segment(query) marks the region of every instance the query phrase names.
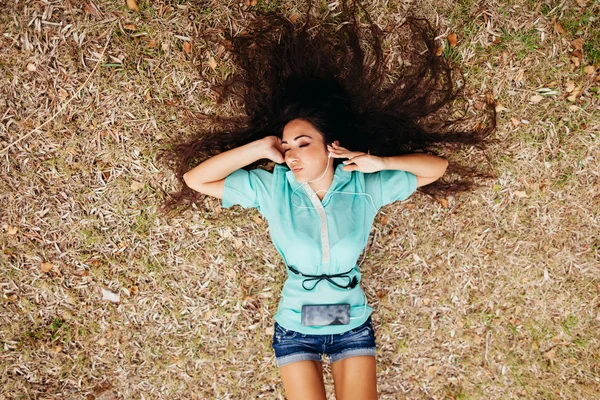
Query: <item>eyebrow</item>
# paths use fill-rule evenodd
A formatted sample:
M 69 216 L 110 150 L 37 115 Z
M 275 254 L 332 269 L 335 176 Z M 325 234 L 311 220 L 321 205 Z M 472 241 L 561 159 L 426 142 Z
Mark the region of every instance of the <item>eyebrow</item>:
M 301 135 L 294 138 L 294 141 L 298 140 L 299 138 L 306 137 L 311 139 L 313 138 L 307 135 Z M 283 141 L 280 143 L 284 144 L 288 144 L 287 141 Z

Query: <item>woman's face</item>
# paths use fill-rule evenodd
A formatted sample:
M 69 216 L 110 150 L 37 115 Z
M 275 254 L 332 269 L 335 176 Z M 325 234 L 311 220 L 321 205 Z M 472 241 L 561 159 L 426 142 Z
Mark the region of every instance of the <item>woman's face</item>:
M 322 176 L 326 169 L 329 162 L 333 163 L 333 160 L 328 158 L 328 154 L 323 137 L 310 122 L 302 119 L 296 119 L 291 121 L 284 127 L 282 139 L 282 146 L 284 154 L 284 160 L 293 173 L 297 181 L 301 183 L 313 180 Z

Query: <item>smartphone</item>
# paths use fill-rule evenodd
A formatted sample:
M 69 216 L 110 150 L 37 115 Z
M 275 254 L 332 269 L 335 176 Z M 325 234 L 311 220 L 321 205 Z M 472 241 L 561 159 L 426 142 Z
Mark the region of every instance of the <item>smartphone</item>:
M 347 325 L 350 321 L 350 304 L 330 304 L 328 305 L 302 305 L 301 320 L 303 326 L 316 326 L 339 325 Z

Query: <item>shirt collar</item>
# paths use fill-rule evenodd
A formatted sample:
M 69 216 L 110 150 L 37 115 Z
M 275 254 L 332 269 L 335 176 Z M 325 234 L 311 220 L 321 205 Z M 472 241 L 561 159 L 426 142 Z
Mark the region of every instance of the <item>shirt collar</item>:
M 346 171 L 342 169 L 345 164 L 341 163 L 336 167 L 331 185 L 328 191 L 335 190 L 337 187 L 342 186 L 348 182 L 349 182 L 352 176 L 352 171 Z M 288 171 L 285 172 L 288 181 L 293 189 L 294 190 L 302 184 L 297 182 L 293 173 L 286 165 L 276 165 L 276 169 L 278 167 Z

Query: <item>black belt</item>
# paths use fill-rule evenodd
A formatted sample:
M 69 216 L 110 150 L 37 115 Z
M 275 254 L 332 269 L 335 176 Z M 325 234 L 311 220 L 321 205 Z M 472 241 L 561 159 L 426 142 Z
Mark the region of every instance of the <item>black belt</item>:
M 330 275 L 325 274 L 317 275 L 310 275 L 302 273 L 292 266 L 287 267 L 295 274 L 301 276 L 308 277 L 302 283 L 303 288 L 309 291 L 314 289 L 319 282 L 326 280 L 337 287 L 344 289 L 351 289 L 357 286 L 359 283 L 355 275 L 351 278 L 348 274 L 355 268 L 353 268 L 346 272 Z M 332 278 L 346 278 L 349 282 L 345 285 L 341 285 L 335 282 Z M 309 282 L 313 282 L 311 281 L 316 281 L 312 287 L 308 289 L 305 285 Z

